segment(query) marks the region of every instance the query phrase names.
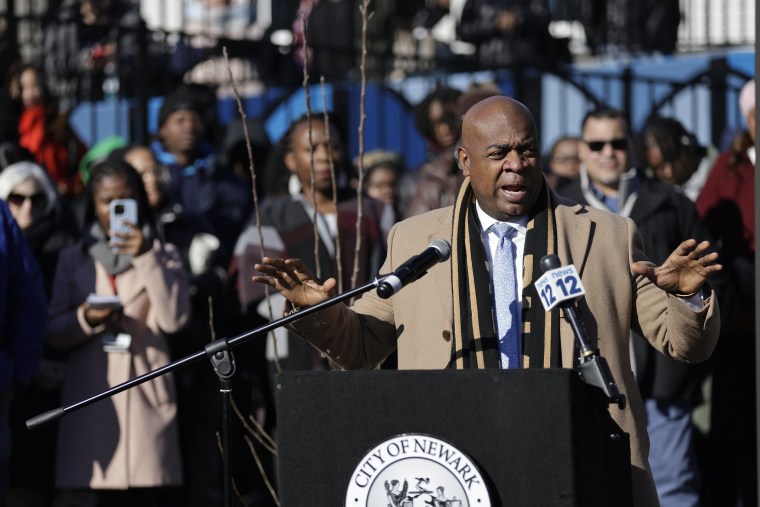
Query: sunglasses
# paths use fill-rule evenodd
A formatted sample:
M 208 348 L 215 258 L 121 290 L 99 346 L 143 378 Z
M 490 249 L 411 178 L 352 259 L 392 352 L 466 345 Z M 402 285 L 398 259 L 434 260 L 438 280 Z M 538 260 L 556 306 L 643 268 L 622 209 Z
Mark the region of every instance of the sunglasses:
M 12 193 L 8 195 L 7 201 L 10 203 L 20 207 L 24 204 L 26 200 L 30 200 L 33 208 L 40 208 L 44 207 L 47 203 L 47 199 L 45 195 L 41 193 L 36 194 L 32 195 L 25 195 L 16 193 Z
M 598 152 L 604 149 L 604 148 L 608 143 L 615 150 L 627 150 L 628 146 L 628 140 L 624 138 L 618 138 L 607 141 L 585 141 L 590 150 L 594 152 Z

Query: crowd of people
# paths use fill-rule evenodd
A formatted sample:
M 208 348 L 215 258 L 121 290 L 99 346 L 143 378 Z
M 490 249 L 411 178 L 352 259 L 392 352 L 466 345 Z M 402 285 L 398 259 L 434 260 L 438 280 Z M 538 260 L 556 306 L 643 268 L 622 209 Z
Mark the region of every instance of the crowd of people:
M 219 84 L 228 67 L 221 55 L 223 46 L 228 49 L 232 71 L 240 82 L 244 79 L 268 85 L 292 85 L 300 82 L 304 61 L 313 75 L 323 75 L 328 82 L 357 78 L 361 54 L 362 24 L 358 0 L 270 0 L 269 15 L 258 16 L 258 2 L 251 0 L 183 0 L 178 20 L 162 9 L 142 9 L 136 0 L 62 0 L 47 3 L 46 11 L 31 11 L 33 36 L 35 60 L 52 80 L 62 109 L 69 110 L 81 101 L 98 101 L 110 96 L 133 97 L 145 92 L 165 94 L 187 77 L 196 82 Z M 372 0 L 371 23 L 367 25 L 365 71 L 370 80 L 433 69 L 448 71 L 481 68 L 510 68 L 518 72 L 523 66 L 557 69 L 572 60 L 568 38 L 553 35 L 550 25 L 553 21 L 575 20 L 587 30 L 585 53 L 598 54 L 624 51 L 672 54 L 675 49 L 675 33 L 680 20 L 677 0 L 662 2 L 668 7 L 638 8 L 628 17 L 630 26 L 616 26 L 620 10 L 630 9 L 623 4 L 607 7 L 601 2 L 589 0 L 589 8 L 569 2 L 567 7 L 549 0 Z M 23 52 L 11 44 L 0 48 L 4 69 Z M 629 40 L 629 33 L 653 33 L 641 41 Z M 661 43 L 662 33 L 672 34 L 672 43 Z M 332 29 L 337 23 L 343 29 Z
M 236 125 L 222 143 L 214 143 L 214 103 L 201 87 L 180 86 L 163 99 L 154 140 L 144 146 L 121 141 L 91 157 L 46 85 L 43 69 L 26 64 L 13 67 L 6 90 L 0 173 L 2 329 L 0 431 L 4 443 L 0 452 L 0 493 L 9 506 L 214 505 L 222 498 L 221 461 L 215 435 L 220 423 L 220 406 L 209 364 L 181 369 L 29 432 L 24 421 L 55 406 L 68 405 L 199 350 L 216 337 L 237 335 L 314 299 L 299 299 L 267 277 L 281 269 L 293 276 L 293 268 L 270 259 L 299 258 L 298 274 L 312 273 L 320 280 L 334 279 L 338 292 L 357 286 L 392 267 L 387 260 L 408 258 L 428 228 L 457 240 L 452 268 L 472 278 L 471 295 L 463 277 L 454 294 L 488 305 L 489 284 L 472 269 L 477 260 L 492 262 L 503 239 L 484 231 L 478 260 L 464 255 L 482 239 L 463 226 L 495 219 L 514 220 L 518 252 L 538 253 L 577 246 L 552 245 L 546 229 L 556 213 L 562 236 L 570 201 L 583 205 L 601 230 L 623 234 L 627 218 L 636 224 L 643 248 L 629 251 L 631 258 L 666 266 L 675 254 L 713 259 L 701 241 L 709 241 L 719 253 L 723 271 L 708 269 L 691 286 L 674 285 L 639 267 L 636 273 L 667 292 L 678 293 L 676 304 L 710 313 L 719 304 L 722 326 L 713 358 L 704 364 L 711 347 L 696 351 L 661 341 L 648 316 L 672 304 L 640 284 L 641 301 L 632 301 L 626 264 L 608 272 L 627 280 L 614 290 L 625 299 L 613 310 L 607 302 L 588 301 L 593 315 L 625 309 L 631 326 L 607 322 L 620 341 L 600 347 L 613 358 L 617 383 L 635 400 L 641 392 L 642 406 L 618 422 L 631 433 L 636 505 L 679 505 L 753 505 L 757 504 L 754 421 L 754 80 L 745 85 L 738 100 L 747 128 L 724 153 L 703 145 L 675 118 L 652 118 L 640 132 L 632 132 L 623 113 L 606 107 L 590 111 L 576 130 L 556 141 L 542 156 L 530 111 L 488 83 L 465 90 L 438 87 L 415 106 L 416 127 L 425 140 L 425 163 L 410 168 L 398 153 L 381 149 L 362 154 L 348 153 L 341 118 L 318 111 L 295 120 L 276 143 L 254 143 L 255 175 L 248 171 L 247 152 Z M 384 306 L 373 300 L 360 302 L 356 311 L 383 321 L 369 332 L 343 314 L 333 338 L 347 331 L 376 333 L 377 340 L 362 358 L 348 345 L 326 342 L 305 324 L 241 346 L 234 394 L 241 412 L 253 415 L 268 431 L 276 428 L 271 381 L 275 372 L 350 367 L 447 367 L 450 351 L 471 351 L 477 326 L 501 336 L 500 325 L 446 315 L 452 301 L 426 321 L 415 302 L 402 299 Z M 523 175 L 509 182 L 503 192 L 530 200 L 506 206 L 489 192 L 488 163 L 478 157 L 484 146 L 504 134 L 515 143 L 489 156 L 491 160 L 529 160 L 506 172 Z M 270 505 L 271 499 L 253 458 L 235 450 L 237 490 L 249 505 Z M 110 203 L 121 199 L 134 199 L 138 215 L 125 232 L 111 231 Z M 559 334 L 540 352 L 551 364 L 516 361 L 526 367 L 568 366 Z M 502 29 L 545 22 L 539 11 L 498 15 Z M 514 365 L 496 347 L 479 358 L 464 353 L 463 364 Z M 489 8 L 490 2 L 466 2 L 464 21 Z M 525 321 L 538 312 L 521 293 L 517 292 Z M 387 325 L 392 315 L 407 326 L 404 337 Z M 693 414 L 706 400 L 713 410 L 704 421 Z M 717 312 L 703 323 L 707 334 L 716 332 Z M 90 296 L 118 296 L 118 303 L 97 304 Z M 510 124 L 507 134 L 495 126 L 492 115 Z M 415 329 L 436 339 L 435 345 L 412 335 Z M 517 267 L 518 280 L 528 280 L 532 269 Z M 439 266 L 427 281 L 432 284 L 448 267 Z M 275 462 L 269 458 L 262 467 L 271 475 Z M 466 30 L 470 38 L 479 33 L 474 23 Z M 552 330 L 534 328 L 527 336 Z M 318 298 L 330 292 L 321 285 Z M 698 244 L 682 247 L 692 237 Z

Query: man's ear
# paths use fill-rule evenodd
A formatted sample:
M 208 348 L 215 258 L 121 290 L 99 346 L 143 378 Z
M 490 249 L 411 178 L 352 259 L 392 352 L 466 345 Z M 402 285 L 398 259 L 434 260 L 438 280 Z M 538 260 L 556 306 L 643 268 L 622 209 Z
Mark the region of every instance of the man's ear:
M 466 177 L 470 175 L 470 171 L 469 164 L 470 166 L 469 157 L 467 152 L 461 145 L 457 149 L 457 164 L 459 168 L 463 171 L 463 175 Z

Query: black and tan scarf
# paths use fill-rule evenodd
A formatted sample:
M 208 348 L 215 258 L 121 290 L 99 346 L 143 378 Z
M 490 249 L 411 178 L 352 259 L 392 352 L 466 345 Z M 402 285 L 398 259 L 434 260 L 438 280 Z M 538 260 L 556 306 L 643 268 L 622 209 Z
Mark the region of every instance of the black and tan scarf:
M 500 368 L 500 357 L 496 327 L 496 316 L 493 304 L 486 252 L 481 235 L 481 228 L 475 207 L 475 197 L 468 177 L 461 188 L 454 208 L 451 257 L 453 296 L 454 333 L 452 366 L 457 369 L 474 368 Z M 545 184 L 529 216 L 523 259 L 522 303 L 522 368 L 538 368 L 561 367 L 561 359 L 558 312 L 545 312 L 534 285 L 534 280 L 541 276 L 539 261 L 545 255 L 556 252 L 556 225 L 550 193 Z

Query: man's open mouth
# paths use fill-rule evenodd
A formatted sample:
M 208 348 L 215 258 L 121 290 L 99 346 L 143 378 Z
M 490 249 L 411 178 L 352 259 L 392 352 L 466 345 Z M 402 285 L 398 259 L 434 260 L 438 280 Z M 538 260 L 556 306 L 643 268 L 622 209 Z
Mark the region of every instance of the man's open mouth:
M 502 185 L 501 188 L 504 191 L 508 193 L 520 193 L 525 192 L 527 188 L 525 184 L 509 184 L 507 185 Z

